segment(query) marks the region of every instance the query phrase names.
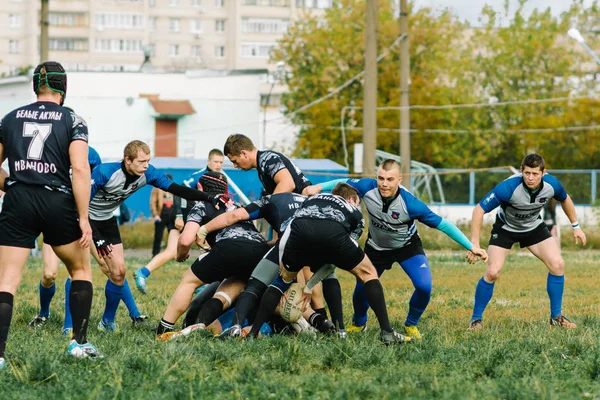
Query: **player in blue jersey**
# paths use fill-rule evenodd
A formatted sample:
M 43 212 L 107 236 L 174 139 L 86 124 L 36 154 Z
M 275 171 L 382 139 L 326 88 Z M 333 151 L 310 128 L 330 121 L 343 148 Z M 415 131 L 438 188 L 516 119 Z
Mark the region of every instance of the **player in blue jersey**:
M 383 162 L 377 170 L 377 179 L 368 178 L 358 179 L 341 179 L 311 186 L 305 190 L 305 194 L 311 195 L 324 190 L 330 190 L 332 186 L 340 182 L 347 183 L 357 189 L 366 206 L 370 219 L 369 234 L 365 247 L 365 253 L 373 263 L 379 276 L 392 267 L 393 262 L 398 262 L 412 282 L 415 289 L 409 303 L 409 309 L 404 328 L 407 335 L 416 339 L 422 338 L 417 325 L 430 300 L 432 285 L 431 270 L 418 233 L 416 221 L 419 221 L 430 227 L 440 230 L 471 252 L 474 256 L 486 259 L 486 252 L 470 242 L 464 234 L 454 225 L 436 214 L 401 185 L 402 178 L 400 166 L 396 161 L 390 159 Z M 366 329 L 367 313 L 369 306 L 365 293 L 364 285 L 357 279 L 353 297 L 354 314 L 352 324 L 347 330 L 355 332 Z
M 472 216 L 471 239 L 473 243 L 478 244 L 484 214 L 500 207 L 493 226 L 488 249 L 489 253 L 488 265 L 483 277 L 479 281 L 476 288 L 473 313 L 469 327 L 470 330 L 482 329 L 482 315 L 492 297 L 495 283 L 513 244 L 518 242 L 521 248 L 526 248 L 546 265 L 549 271 L 547 278 L 547 291 L 550 301 L 550 326 L 575 329 L 576 325 L 562 314 L 562 300 L 564 288 L 564 262 L 557 243 L 542 220 L 540 213 L 546 202 L 554 199 L 560 202 L 563 210 L 572 223 L 574 240 L 586 245 L 586 236 L 577 221 L 576 211 L 573 202 L 557 178 L 546 173 L 544 158 L 536 153 L 526 155 L 521 165 L 521 173 L 507 179 L 499 184 L 483 198 L 475 208 Z
M 190 210 L 194 206 L 193 202 L 188 203 L 187 199 L 182 199 L 176 198 L 176 211 L 181 210 L 174 217 L 174 222 L 164 221 L 169 228 L 167 247 L 164 251 L 158 254 L 145 266 L 137 270 L 133 273 L 137 289 L 144 294 L 147 292 L 146 282 L 152 272 L 160 268 L 170 261 L 175 259 L 177 254 L 177 243 L 184 225 L 184 223 Z M 183 181 L 183 185 L 194 189 L 203 190 L 199 180 L 205 173 L 210 171 L 217 172 L 222 172 L 224 158 L 223 153 L 218 149 L 212 149 L 209 153 L 207 167 L 195 172 L 187 179 Z M 177 207 L 177 201 L 180 201 L 180 207 Z
M 124 150 L 124 156 L 122 162 L 105 163 L 93 170 L 92 178 L 91 202 L 89 208 L 94 237 L 94 242 L 98 255 L 103 258 L 106 263 L 109 279 L 105 287 L 106 303 L 105 310 L 102 318 L 98 325 L 99 331 L 116 331 L 115 316 L 120 301 L 126 296 L 132 301 L 131 291 L 125 276 L 126 270 L 124 252 L 118 225 L 113 213 L 125 200 L 140 188 L 148 184 L 189 200 L 202 200 L 225 204 L 227 199 L 220 195 L 210 196 L 202 192 L 176 184 L 164 174 L 158 171 L 150 164 L 150 149 L 147 144 L 136 140 L 127 144 Z M 141 315 L 135 306 L 130 309 L 130 316 L 135 322 Z
M 45 325 L 50 315 L 50 304 L 56 291 L 56 287 L 55 282 L 57 277 L 60 260 L 50 245 L 44 243 L 42 248 L 43 266 L 43 276 L 39 285 L 40 309 L 37 315 L 29 322 L 28 326 L 32 328 L 39 328 Z M 69 337 L 72 333 L 72 317 L 70 312 L 69 297 L 71 282 L 69 276 L 65 282 L 65 314 L 63 328 L 63 334 Z M 101 164 L 101 159 L 97 151 L 89 146 L 88 160 L 91 170 Z M 68 107 L 64 107 L 72 112 L 74 111 Z
M 11 177 L 0 167 L 0 189 L 7 191 L 0 216 L 0 367 L 6 366 L 5 349 L 13 311 L 13 301 L 22 276 L 22 272 L 37 237 L 43 232 L 44 242 L 52 246 L 54 251 L 64 263 L 73 279 L 70 294 L 70 305 L 73 321 L 73 338 L 67 349 L 69 355 L 77 357 L 96 357 L 101 355 L 97 349 L 87 341 L 86 336 L 93 295 L 92 277 L 89 253 L 89 246 L 92 240 L 92 231 L 88 218 L 90 186 L 90 168 L 88 162 L 88 127 L 81 117 L 63 107 L 67 89 L 67 77 L 64 69 L 58 62 L 46 61 L 36 67 L 33 76 L 33 88 L 38 101 L 11 111 L 0 122 L 0 166 L 7 158 Z

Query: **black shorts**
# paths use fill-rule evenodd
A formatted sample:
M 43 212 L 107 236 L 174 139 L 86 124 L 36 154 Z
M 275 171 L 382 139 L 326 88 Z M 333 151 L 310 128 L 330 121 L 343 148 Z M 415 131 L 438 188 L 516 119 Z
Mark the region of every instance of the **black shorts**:
M 161 218 L 161 222 L 164 224 L 168 231 L 176 229 L 175 226 L 176 215 L 174 211 L 175 210 L 170 209 L 165 212 L 164 208 L 163 211 L 160 216 Z
M 325 264 L 333 264 L 342 269 L 349 271 L 358 265 L 364 258 L 364 253 L 356 241 L 352 239 L 342 225 L 334 221 L 328 220 L 304 219 L 295 219 L 280 238 L 279 252 L 283 265 L 288 271 L 298 272 L 305 266 L 310 266 L 313 271 Z
M 93 220 L 92 228 L 99 233 L 102 237 L 110 243 L 114 245 L 122 243 L 119 228 L 116 217 L 114 216 L 107 220 Z
M 518 233 L 511 232 L 503 229 L 499 223 L 494 223 L 489 244 L 489 245 L 493 245 L 507 249 L 511 249 L 514 243 L 518 242 L 521 248 L 525 248 L 534 245 L 552 237 L 550 232 L 544 223 L 540 223 L 536 228 L 528 232 Z
M 230 239 L 217 242 L 215 245 L 208 253 L 202 255 L 192 264 L 191 269 L 194 274 L 204 283 L 210 283 L 228 278 L 235 278 L 243 280 L 247 280 L 250 276 L 258 263 L 269 249 L 268 244 L 247 240 L 234 240 Z
M 391 269 L 394 262 L 402 263 L 401 262 L 417 255 L 425 255 L 420 237 L 417 235 L 413 235 L 415 236 L 411 239 L 411 243 L 406 246 L 399 249 L 387 250 L 377 250 L 375 249 L 367 243 L 364 250 L 366 255 L 367 255 L 377 270 L 387 269 Z
M 65 245 L 80 239 L 82 235 L 79 225 L 77 210 L 73 196 L 63 192 L 48 189 L 42 186 L 28 185 L 17 183 L 6 192 L 0 217 L 0 245 L 25 248 L 34 248 L 36 239 L 42 232 L 44 243 L 53 246 Z

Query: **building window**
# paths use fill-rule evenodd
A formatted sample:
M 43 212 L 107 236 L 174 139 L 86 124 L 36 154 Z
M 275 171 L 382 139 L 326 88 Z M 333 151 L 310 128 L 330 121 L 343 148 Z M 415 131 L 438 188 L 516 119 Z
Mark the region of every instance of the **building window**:
M 156 27 L 157 19 L 156 17 L 149 17 L 149 29 L 151 32 L 156 31 Z
M 258 58 L 267 59 L 271 56 L 271 52 L 275 45 L 274 43 L 264 43 L 260 42 L 256 43 L 251 43 L 247 42 L 241 44 L 241 58 Z
M 332 7 L 332 0 L 296 0 L 296 4 L 298 8 L 318 8 L 323 9 Z
M 215 57 L 218 58 L 224 58 L 225 56 L 225 47 L 223 46 L 215 46 Z
M 225 0 L 215 0 L 215 6 L 218 7 L 224 7 Z
M 131 53 L 140 52 L 142 51 L 142 40 L 132 40 L 110 39 L 96 39 L 94 45 L 95 52 Z
M 18 54 L 19 52 L 19 41 L 17 40 L 9 40 L 9 53 L 12 54 Z
M 123 13 L 97 13 L 95 16 L 95 25 L 99 30 L 108 29 L 144 29 L 144 18 L 143 14 Z
M 289 7 L 291 1 L 287 0 L 243 0 L 243 5 L 256 5 L 261 6 L 282 7 Z
M 201 46 L 197 45 L 192 45 L 191 48 L 191 56 L 195 61 L 196 63 L 200 63 L 201 61 Z
M 178 18 L 170 18 L 169 24 L 170 32 L 180 32 L 180 19 Z
M 21 15 L 17 14 L 9 14 L 9 27 L 13 28 L 17 28 L 21 27 Z
M 215 31 L 218 32 L 225 32 L 225 20 L 216 20 L 215 23 Z
M 149 7 L 155 7 L 156 5 L 156 1 L 154 0 L 149 0 Z
M 179 56 L 179 44 L 170 44 L 169 47 L 169 57 L 172 58 Z
M 201 0 L 191 0 L 191 6 L 196 7 L 200 7 L 201 4 Z
M 201 33 L 202 31 L 202 21 L 199 19 L 194 19 L 190 21 L 190 32 L 193 33 Z
M 242 32 L 247 33 L 274 33 L 278 34 L 287 33 L 289 25 L 289 20 L 284 19 L 266 18 L 242 18 Z
M 179 5 L 179 0 L 169 0 L 169 6 L 172 7 L 178 7 Z
M 62 51 L 88 51 L 88 39 L 84 38 L 49 38 L 48 44 L 49 50 Z

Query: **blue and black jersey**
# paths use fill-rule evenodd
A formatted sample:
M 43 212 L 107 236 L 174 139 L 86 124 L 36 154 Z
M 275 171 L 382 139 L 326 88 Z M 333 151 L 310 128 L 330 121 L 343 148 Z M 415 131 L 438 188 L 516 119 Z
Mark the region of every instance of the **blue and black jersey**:
M 90 166 L 90 170 L 93 171 L 95 167 L 96 167 L 102 163 L 99 153 L 93 148 L 90 145 L 88 155 L 88 161 Z
M 556 177 L 549 174 L 545 174 L 542 179 L 540 186 L 536 191 L 531 191 L 524 182 L 522 174 L 518 174 L 505 180 L 492 189 L 481 201 L 479 204 L 486 213 L 490 212 L 498 207 L 500 207 L 497 213 L 497 222 L 504 229 L 508 231 L 517 233 L 530 231 L 538 227 L 543 221 L 541 215 L 541 210 L 548 201 L 553 198 L 558 201 L 563 202 L 567 197 L 567 193 Z
M 261 181 L 267 194 L 273 194 L 277 185 L 274 179 L 275 175 L 280 171 L 284 169 L 288 170 L 295 184 L 294 193 L 301 194 L 303 189 L 312 183 L 305 177 L 304 173 L 285 156 L 283 154 L 273 151 L 268 150 L 266 151 L 257 151 L 257 169 L 259 178 Z
M 8 159 L 10 177 L 7 181 L 7 186 L 17 183 L 45 186 L 60 189 L 66 192 L 71 192 L 72 185 L 70 175 L 71 164 L 69 154 L 70 143 L 77 140 L 88 141 L 88 129 L 84 120 L 76 114 L 65 108 L 53 102 L 36 102 L 16 109 L 7 114 L 0 122 L 0 143 L 4 145 L 5 154 Z
M 285 229 L 296 210 L 298 210 L 307 197 L 293 193 L 277 193 L 279 194 L 267 195 L 249 204 L 244 207 L 250 216 L 250 220 L 264 218 L 270 224 L 274 231 L 280 234 Z
M 136 191 L 147 184 L 161 189 L 167 191 L 173 182 L 164 174 L 156 170 L 154 166 L 150 165 L 143 175 L 139 176 L 130 174 L 126 172 L 123 162 L 112 162 L 103 164 L 93 170 L 92 175 L 92 179 L 91 200 L 89 208 L 90 217 L 94 220 L 109 220 L 113 215 L 113 211 L 117 209 L 124 201 Z

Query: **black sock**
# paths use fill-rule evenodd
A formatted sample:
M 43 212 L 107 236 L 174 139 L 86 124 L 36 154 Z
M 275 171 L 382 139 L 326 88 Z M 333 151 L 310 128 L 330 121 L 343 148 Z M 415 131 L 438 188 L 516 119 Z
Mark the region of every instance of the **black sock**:
M 345 327 L 343 319 L 342 296 L 340 284 L 337 278 L 330 279 L 326 279 L 322 281 L 323 291 L 324 297 L 329 309 L 331 320 L 339 330 L 344 330 Z
M 163 319 L 161 319 L 156 329 L 156 335 L 160 335 L 166 332 L 172 332 L 174 329 L 174 323 L 169 322 Z
M 315 311 L 309 318 L 308 322 L 315 328 L 320 332 L 328 334 L 335 332 L 335 327 L 332 322 L 325 317 L 319 313 Z
M 267 289 L 267 285 L 255 278 L 250 278 L 246 287 L 236 302 L 236 312 L 232 323 L 242 325 L 247 318 L 250 324 L 254 318 L 258 303 L 264 293 Z
M 322 307 L 324 308 L 314 309 L 313 309 L 315 312 L 321 315 L 325 318 L 327 319 L 327 313 L 326 308 Z
M 215 298 L 211 298 L 205 303 L 200 312 L 198 318 L 199 322 L 204 324 L 206 326 L 210 325 L 213 322 L 222 314 L 223 310 L 223 304 L 220 299 Z
M 390 324 L 382 285 L 378 279 L 374 279 L 365 283 L 364 287 L 368 302 L 376 315 L 381 329 L 388 332 L 394 331 L 393 330 Z
M 11 293 L 5 292 L 0 292 L 0 357 L 4 357 L 4 356 L 9 329 L 11 323 L 12 317 L 13 303 L 14 297 Z
M 87 331 L 93 296 L 93 284 L 89 281 L 77 280 L 73 280 L 71 284 L 71 288 L 69 296 L 69 307 L 72 315 L 73 329 L 73 338 L 77 343 L 82 344 L 87 343 Z
M 269 317 L 273 314 L 281 298 L 282 294 L 281 290 L 273 286 L 269 286 L 265 292 L 262 298 L 256 317 L 253 322 L 252 328 L 249 335 L 257 337 L 261 327 L 263 323 L 267 321 Z
M 197 323 L 199 313 L 203 306 L 214 294 L 220 285 L 220 281 L 216 281 L 209 284 L 193 299 L 189 307 L 183 322 L 183 327 L 185 327 Z

